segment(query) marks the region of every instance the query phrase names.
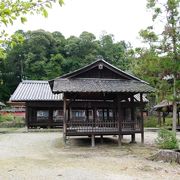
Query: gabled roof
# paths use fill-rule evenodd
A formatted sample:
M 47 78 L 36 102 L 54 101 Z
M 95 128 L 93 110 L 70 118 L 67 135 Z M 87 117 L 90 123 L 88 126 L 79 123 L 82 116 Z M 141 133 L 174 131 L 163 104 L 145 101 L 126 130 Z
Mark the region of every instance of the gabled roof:
M 58 78 L 71 78 L 76 77 L 76 76 L 92 69 L 98 65 L 98 64 L 102 64 L 102 65 L 115 73 L 116 73 L 121 76 L 129 80 L 135 80 L 144 82 L 146 82 L 142 80 L 132 75 L 131 75 L 128 73 L 121 70 L 109 63 L 102 59 L 99 59 L 94 62 L 77 70 L 74 71 L 61 76 L 61 77 Z M 57 77 L 56 79 L 58 79 Z
M 55 101 L 62 100 L 62 94 L 53 94 L 49 85 L 48 81 L 41 81 L 27 80 L 23 80 L 18 86 L 10 98 L 10 101 L 45 101 Z
M 64 75 L 53 80 L 49 81 L 49 83 L 51 87 L 53 93 L 75 92 L 123 92 L 138 93 L 142 92 L 143 93 L 147 93 L 154 92 L 154 88 L 148 85 L 148 83 L 140 79 L 121 70 L 103 60 L 98 60 L 93 63 L 75 71 Z M 108 69 L 112 72 L 117 74 L 119 75 L 115 78 L 104 78 L 94 77 L 92 78 L 93 71 L 90 71 L 95 68 L 100 72 L 99 65 Z M 91 76 L 90 78 L 86 78 L 87 76 L 83 76 L 88 70 L 88 77 Z

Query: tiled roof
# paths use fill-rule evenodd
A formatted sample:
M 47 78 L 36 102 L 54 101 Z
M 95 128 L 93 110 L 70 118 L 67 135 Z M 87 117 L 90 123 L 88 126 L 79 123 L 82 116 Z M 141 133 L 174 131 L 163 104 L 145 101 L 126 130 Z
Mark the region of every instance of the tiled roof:
M 97 79 L 99 78 L 92 79 L 78 78 L 70 79 L 64 78 L 54 79 L 53 90 L 54 93 L 69 92 L 124 92 L 141 93 L 146 93 L 153 92 L 154 90 L 154 88 L 153 88 L 147 84 L 140 81 L 132 80 L 109 79 Z
M 10 101 L 38 101 L 55 101 L 62 100 L 62 94 L 53 94 L 50 88 L 48 81 L 41 81 L 25 80 L 20 83 L 13 94 L 10 98 Z

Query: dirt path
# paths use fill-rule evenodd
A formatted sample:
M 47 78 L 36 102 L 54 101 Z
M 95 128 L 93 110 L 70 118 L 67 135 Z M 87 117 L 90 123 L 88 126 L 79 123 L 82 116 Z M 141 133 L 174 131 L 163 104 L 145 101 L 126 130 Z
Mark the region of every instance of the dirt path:
M 171 164 L 159 162 L 153 162 L 145 158 L 158 151 L 154 145 L 154 138 L 158 135 L 154 132 L 145 132 L 145 144 L 143 147 L 140 143 L 139 137 L 137 137 L 137 144 L 128 144 L 129 140 L 126 136 L 122 147 L 118 147 L 116 138 L 104 138 L 104 144 L 100 144 L 100 140 L 96 138 L 96 148 L 90 148 L 90 139 L 86 138 L 71 138 L 68 142 L 68 144 L 65 148 L 62 143 L 62 134 L 58 132 L 47 132 L 45 133 L 24 133 L 0 134 L 0 180 L 22 180 L 20 179 L 27 180 L 47 180 L 62 179 L 75 180 L 91 180 L 95 179 L 100 180 L 115 180 L 124 179 L 122 180 L 131 179 L 135 180 L 142 179 L 155 179 L 153 180 L 162 179 L 172 179 L 170 180 L 180 179 L 180 166 L 175 164 Z

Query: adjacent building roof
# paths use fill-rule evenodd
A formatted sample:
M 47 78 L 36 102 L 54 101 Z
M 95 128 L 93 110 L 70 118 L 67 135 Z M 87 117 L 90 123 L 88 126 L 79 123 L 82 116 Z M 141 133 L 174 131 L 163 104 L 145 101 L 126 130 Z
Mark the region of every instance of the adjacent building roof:
M 172 107 L 173 103 L 172 102 L 167 100 L 164 100 L 162 101 L 158 104 L 153 107 L 154 110 L 157 111 L 161 111 L 162 109 L 163 108 L 168 107 Z M 177 102 L 177 104 L 180 104 L 180 102 Z M 168 110 L 170 110 L 169 108 Z
M 55 101 L 62 100 L 62 94 L 53 94 L 49 85 L 48 81 L 41 81 L 27 80 L 23 80 L 18 86 L 15 91 L 10 98 L 10 101 Z
M 0 106 L 6 106 L 4 103 L 0 102 Z
M 80 79 L 82 78 L 76 79 L 70 79 L 64 78 L 66 79 L 58 79 L 54 81 L 53 90 L 54 93 L 73 92 L 121 92 L 144 93 L 149 93 L 154 91 L 154 88 L 145 83 L 139 82 L 141 81 L 129 80 L 109 79 Z

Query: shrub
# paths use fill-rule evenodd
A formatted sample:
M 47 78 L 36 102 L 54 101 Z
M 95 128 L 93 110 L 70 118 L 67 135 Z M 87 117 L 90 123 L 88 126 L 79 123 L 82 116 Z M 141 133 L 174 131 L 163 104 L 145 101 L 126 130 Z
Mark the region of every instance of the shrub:
M 177 141 L 176 135 L 175 133 L 166 129 L 160 129 L 159 133 L 158 131 L 158 136 L 155 141 L 160 148 L 165 149 L 175 149 L 179 148 L 178 139 Z
M 156 116 L 149 116 L 148 118 L 144 120 L 144 127 L 158 127 L 158 123 L 157 118 Z
M 0 126 L 1 128 L 14 127 L 23 127 L 25 126 L 25 122 L 23 117 L 20 117 L 14 116 L 10 114 L 6 115 L 0 115 Z

